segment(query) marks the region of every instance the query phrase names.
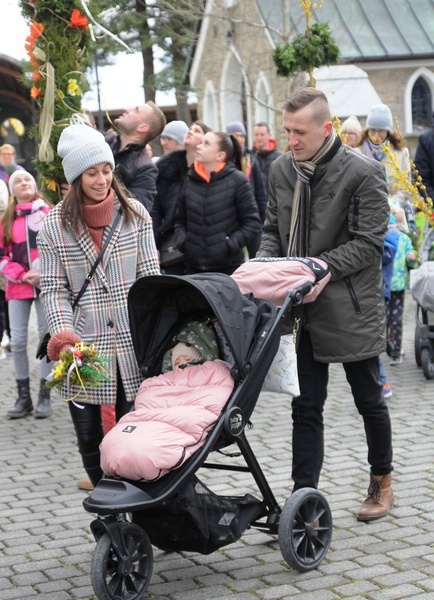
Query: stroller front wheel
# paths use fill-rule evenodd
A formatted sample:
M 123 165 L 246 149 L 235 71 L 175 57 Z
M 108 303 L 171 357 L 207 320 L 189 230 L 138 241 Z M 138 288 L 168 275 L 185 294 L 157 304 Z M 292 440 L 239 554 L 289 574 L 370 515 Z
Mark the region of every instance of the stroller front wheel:
M 311 488 L 304 488 L 294 492 L 284 505 L 280 518 L 278 532 L 279 544 L 282 555 L 288 565 L 299 571 L 304 572 L 312 570 L 318 567 L 324 558 L 329 547 L 332 535 L 332 514 L 328 503 L 325 498 L 318 490 Z
M 153 553 L 151 544 L 147 535 L 143 529 L 136 525 L 128 523 L 121 523 L 120 531 L 125 551 L 124 556 L 119 556 L 120 552 L 116 550 L 109 533 L 105 533 L 99 538 L 92 557 L 91 566 L 91 581 L 97 600 L 142 600 L 151 580 L 153 568 Z

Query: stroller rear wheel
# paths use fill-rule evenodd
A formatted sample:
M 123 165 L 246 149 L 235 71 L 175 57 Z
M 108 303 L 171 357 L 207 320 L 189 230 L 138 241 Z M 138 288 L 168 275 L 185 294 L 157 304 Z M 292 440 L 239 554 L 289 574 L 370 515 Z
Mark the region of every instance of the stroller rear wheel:
M 287 500 L 282 510 L 278 529 L 279 545 L 283 557 L 289 565 L 299 571 L 304 572 L 312 570 L 319 566 L 326 554 L 331 541 L 332 531 L 332 516 L 330 508 L 325 498 L 318 490 L 311 488 L 303 488 L 293 493 L 291 497 Z
M 430 349 L 425 347 L 421 349 L 421 363 L 423 372 L 426 379 L 432 379 L 434 376 L 434 366 L 432 360 Z
M 104 533 L 99 539 L 93 553 L 91 565 L 91 578 L 93 589 L 98 600 L 142 600 L 151 580 L 153 565 L 153 556 L 152 547 L 148 537 L 144 530 L 136 525 L 128 523 L 121 523 L 120 530 L 126 552 L 125 556 L 119 556 L 108 533 Z

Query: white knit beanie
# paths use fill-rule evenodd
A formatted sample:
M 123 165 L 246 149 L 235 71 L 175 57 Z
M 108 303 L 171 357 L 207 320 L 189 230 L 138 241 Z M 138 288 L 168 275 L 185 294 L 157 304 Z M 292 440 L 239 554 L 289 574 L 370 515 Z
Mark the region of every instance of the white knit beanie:
M 349 132 L 356 133 L 354 134 L 360 135 L 362 131 L 362 128 L 360 123 L 357 117 L 353 115 L 351 115 L 342 123 L 341 127 L 341 131 L 342 133 Z
M 199 351 L 195 346 L 181 342 L 179 342 L 173 347 L 172 354 L 172 368 L 174 368 L 176 359 L 180 356 L 187 356 L 194 362 L 199 361 L 203 359 L 203 357 Z
M 37 190 L 37 186 L 36 182 L 34 178 L 30 173 L 23 169 L 16 169 L 10 176 L 8 181 L 9 189 L 11 196 L 15 196 L 14 195 L 13 189 L 15 180 L 17 176 L 25 174 L 31 178 L 33 182 L 34 186 L 34 192 L 36 196 Z
M 189 129 L 187 124 L 184 121 L 176 120 L 168 123 L 165 127 L 160 135 L 163 137 L 171 138 L 177 142 L 177 144 L 184 145 L 184 138 Z
M 57 151 L 62 159 L 62 164 L 66 180 L 70 184 L 86 170 L 98 164 L 105 163 L 109 163 L 114 171 L 115 164 L 114 157 L 110 147 L 105 140 L 104 136 L 97 130 L 87 125 L 79 124 L 73 124 L 64 129 L 59 139 Z
M 381 129 L 389 131 L 393 131 L 393 123 L 392 114 L 390 109 L 387 105 L 379 103 L 373 106 L 370 109 L 367 117 L 366 126 L 369 129 Z

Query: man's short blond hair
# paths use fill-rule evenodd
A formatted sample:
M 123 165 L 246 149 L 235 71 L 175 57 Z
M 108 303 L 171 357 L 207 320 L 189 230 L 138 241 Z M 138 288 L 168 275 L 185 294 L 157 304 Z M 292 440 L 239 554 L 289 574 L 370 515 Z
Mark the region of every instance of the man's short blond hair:
M 323 92 L 315 88 L 310 87 L 306 87 L 295 91 L 283 102 L 283 110 L 292 113 L 298 112 L 298 111 L 307 106 L 311 106 L 314 120 L 317 124 L 322 124 L 326 121 L 331 121 L 331 112 L 327 98 Z
M 166 118 L 162 110 L 152 101 L 148 101 L 146 104 L 152 109 L 151 117 L 147 121 L 149 128 L 146 138 L 145 142 L 147 143 L 158 137 L 162 132 L 166 124 Z

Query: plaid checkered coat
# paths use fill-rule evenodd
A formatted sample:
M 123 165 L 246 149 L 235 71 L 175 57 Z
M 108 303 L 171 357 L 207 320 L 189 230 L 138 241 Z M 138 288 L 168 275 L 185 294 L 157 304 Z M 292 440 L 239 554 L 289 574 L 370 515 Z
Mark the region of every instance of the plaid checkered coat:
M 160 274 L 151 219 L 145 208 L 137 201 L 131 200 L 136 210 L 143 216 L 144 220 L 135 217 L 129 222 L 123 213 L 93 277 L 73 313 L 72 304 L 98 255 L 97 250 L 86 227 L 77 238 L 69 226 L 65 230 L 61 223 L 59 203 L 47 216 L 37 238 L 40 261 L 41 283 L 41 298 L 44 306 L 51 335 L 64 331 L 72 331 L 87 344 L 95 344 L 100 354 L 109 357 L 110 380 L 98 388 L 87 390 L 87 398 L 79 388 L 71 388 L 70 393 L 63 386 L 62 397 L 69 398 L 79 392 L 76 400 L 93 404 L 116 404 L 116 366 L 118 365 L 128 401 L 133 402 L 142 379 L 138 367 L 132 345 L 127 308 L 127 294 L 132 285 L 139 277 Z M 120 207 L 120 202 L 116 198 L 112 224 Z M 111 226 L 107 226 L 104 233 L 103 244 Z

